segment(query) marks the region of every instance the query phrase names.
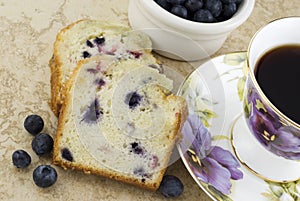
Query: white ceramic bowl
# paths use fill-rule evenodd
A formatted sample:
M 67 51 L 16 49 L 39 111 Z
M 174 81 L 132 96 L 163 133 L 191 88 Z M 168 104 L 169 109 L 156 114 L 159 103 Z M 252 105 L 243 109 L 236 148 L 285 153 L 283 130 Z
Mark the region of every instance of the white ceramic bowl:
M 161 7 L 155 2 L 152 0 L 129 0 L 128 15 L 130 25 L 135 30 L 140 30 L 148 34 L 153 42 L 153 49 L 157 52 L 169 58 L 190 61 L 200 60 L 213 54 L 218 50 L 219 50 L 225 41 L 229 34 L 247 20 L 254 8 L 255 0 L 245 0 L 241 3 L 237 12 L 231 19 L 222 22 L 212 23 L 202 23 L 190 21 L 176 16 L 170 13 Z

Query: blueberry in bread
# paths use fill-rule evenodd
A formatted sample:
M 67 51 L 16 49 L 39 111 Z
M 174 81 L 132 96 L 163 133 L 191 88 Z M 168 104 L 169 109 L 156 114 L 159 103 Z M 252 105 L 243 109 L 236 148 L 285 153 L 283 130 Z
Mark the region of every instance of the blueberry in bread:
M 131 31 L 129 27 L 117 24 L 95 20 L 81 20 L 71 24 L 60 31 L 57 35 L 54 45 L 54 50 L 53 57 L 50 59 L 49 64 L 51 71 L 51 97 L 50 106 L 55 115 L 58 116 L 62 104 L 64 99 L 64 93 L 66 84 L 78 62 L 83 59 L 92 57 L 92 56 L 97 54 L 110 56 L 113 60 L 124 59 L 140 59 L 144 57 L 152 57 L 150 53 L 151 51 L 151 41 L 146 35 L 135 31 Z
M 154 60 L 140 59 L 136 60 L 132 59 L 113 60 L 107 55 L 97 55 L 79 62 L 66 87 L 66 94 L 59 119 L 59 123 L 55 140 L 53 157 L 54 163 L 68 169 L 74 169 L 111 178 L 148 189 L 156 190 L 159 186 L 163 176 L 176 140 L 180 136 L 179 132 L 181 125 L 185 120 L 187 111 L 185 100 L 170 93 L 172 86 L 172 81 L 153 67 L 158 65 Z

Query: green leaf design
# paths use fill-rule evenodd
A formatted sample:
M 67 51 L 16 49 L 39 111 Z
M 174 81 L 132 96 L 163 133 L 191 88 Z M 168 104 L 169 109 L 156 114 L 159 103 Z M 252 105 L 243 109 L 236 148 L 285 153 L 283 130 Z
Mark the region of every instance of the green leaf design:
M 229 54 L 225 55 L 223 61 L 224 63 L 232 66 L 236 66 L 239 65 L 246 60 L 246 55 L 243 51 L 242 53 Z
M 272 195 L 276 197 L 280 197 L 284 192 L 284 188 L 280 185 L 279 185 L 276 183 L 269 183 L 269 188 L 272 193 Z
M 245 60 L 243 67 L 242 68 L 244 76 L 247 76 L 248 74 L 248 65 L 246 61 Z
M 222 201 L 233 201 L 230 197 L 220 192 L 212 186 L 211 185 L 207 185 L 207 189 L 212 193 L 217 200 Z
M 267 111 L 263 103 L 258 99 L 256 99 L 256 103 L 255 107 L 259 110 L 261 109 L 265 111 L 263 112 L 267 112 Z
M 224 56 L 223 61 L 226 64 L 233 66 L 240 66 L 237 70 L 241 70 L 241 66 L 242 67 L 243 76 L 239 77 L 241 76 L 231 78 L 229 81 L 238 80 L 237 84 L 237 88 L 238 94 L 240 101 L 242 101 L 245 87 L 247 76 L 248 69 L 246 60 L 247 56 L 245 52 L 241 52 L 241 53 L 228 54 Z M 226 74 L 230 74 L 230 72 L 237 69 L 231 69 L 221 74 L 221 76 Z
M 188 94 L 192 96 L 195 98 L 201 94 L 203 93 L 203 83 L 199 82 L 199 78 L 197 74 L 194 74 L 196 75 L 190 77 L 187 79 L 182 87 L 181 95 L 182 94 Z
M 203 118 L 200 117 L 201 120 L 204 126 L 208 128 L 209 126 L 210 128 L 210 125 L 207 119 L 202 117 Z
M 276 200 L 295 201 L 299 201 L 300 199 L 299 195 L 300 195 L 299 189 L 300 190 L 299 186 L 300 180 L 297 180 L 299 181 L 295 181 L 286 183 L 266 182 L 269 186 L 269 191 L 267 192 L 263 192 L 262 195 L 270 201 Z
M 230 140 L 230 138 L 228 136 L 224 135 L 214 135 L 216 136 L 212 136 L 212 140 L 214 141 L 223 140 Z
M 248 117 L 249 119 L 251 109 L 252 107 L 252 103 L 249 104 L 247 101 L 246 97 L 244 100 L 244 113 L 247 119 Z
M 216 118 L 218 115 L 214 112 L 212 110 L 206 109 L 201 112 L 207 117 L 205 118 L 211 119 L 212 118 Z
M 268 192 L 264 192 L 260 194 L 267 199 L 264 200 L 273 201 L 279 201 L 279 199 L 275 196 L 272 194 Z
M 241 102 L 242 101 L 244 93 L 245 86 L 246 80 L 246 76 L 241 77 L 238 81 L 237 88 L 238 91 L 238 95 Z
M 216 118 L 218 115 L 216 113 L 209 109 L 205 108 L 202 107 L 202 108 L 197 107 L 198 110 L 195 111 L 198 115 L 205 127 L 210 127 L 209 120 L 213 118 Z

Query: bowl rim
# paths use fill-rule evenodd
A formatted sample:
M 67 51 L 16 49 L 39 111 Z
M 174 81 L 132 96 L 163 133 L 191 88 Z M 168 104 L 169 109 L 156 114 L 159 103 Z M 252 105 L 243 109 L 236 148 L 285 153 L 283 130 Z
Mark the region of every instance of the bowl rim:
M 193 33 L 197 32 L 205 34 L 220 33 L 228 32 L 233 30 L 239 26 L 248 19 L 251 14 L 255 4 L 255 0 L 244 0 L 241 4 L 237 12 L 234 16 L 227 20 L 221 22 L 209 23 L 201 23 L 188 20 L 177 16 L 169 12 L 160 6 L 153 0 L 131 0 L 137 3 L 141 6 L 145 8 L 145 12 L 148 12 L 151 17 L 155 18 L 164 24 L 175 29 Z

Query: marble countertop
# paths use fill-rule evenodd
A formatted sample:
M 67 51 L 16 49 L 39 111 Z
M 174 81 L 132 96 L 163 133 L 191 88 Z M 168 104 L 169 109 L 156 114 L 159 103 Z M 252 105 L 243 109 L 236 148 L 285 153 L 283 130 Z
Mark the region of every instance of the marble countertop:
M 47 157 L 38 157 L 32 152 L 30 143 L 33 138 L 23 129 L 23 123 L 26 116 L 32 113 L 40 114 L 45 120 L 45 131 L 54 137 L 57 123 L 57 119 L 50 110 L 48 103 L 50 96 L 50 71 L 48 63 L 53 51 L 53 45 L 57 32 L 65 26 L 79 19 L 86 18 L 118 22 L 128 25 L 127 12 L 128 0 L 88 0 L 84 1 L 78 0 L 54 0 L 50 1 L 44 0 L 39 1 L 31 0 L 0 0 L 0 51 L 1 55 L 0 64 L 0 101 L 1 105 L 0 114 L 0 200 L 32 200 L 62 200 L 66 201 L 77 200 L 101 200 L 105 201 L 126 200 L 154 201 L 172 200 L 207 201 L 211 200 L 197 185 L 184 167 L 183 163 L 179 160 L 167 169 L 167 173 L 175 175 L 181 179 L 185 188 L 184 193 L 176 199 L 167 199 L 157 192 L 151 192 L 118 182 L 92 175 L 88 175 L 75 171 L 65 171 L 56 166 L 59 176 L 55 185 L 46 189 L 42 189 L 34 185 L 32 178 L 32 171 L 38 164 L 51 164 L 51 159 Z M 300 15 L 300 0 L 257 0 L 254 11 L 247 21 L 230 35 L 223 46 L 214 56 L 227 53 L 246 50 L 249 42 L 254 33 L 262 26 L 268 22 L 280 17 Z M 21 170 L 14 167 L 11 161 L 12 152 L 17 149 L 25 149 L 32 155 L 32 163 L 28 168 Z M 182 67 L 177 69 L 184 77 L 194 69 L 187 67 Z M 176 66 L 181 66 L 179 62 L 173 61 L 160 57 L 163 62 L 171 62 Z

